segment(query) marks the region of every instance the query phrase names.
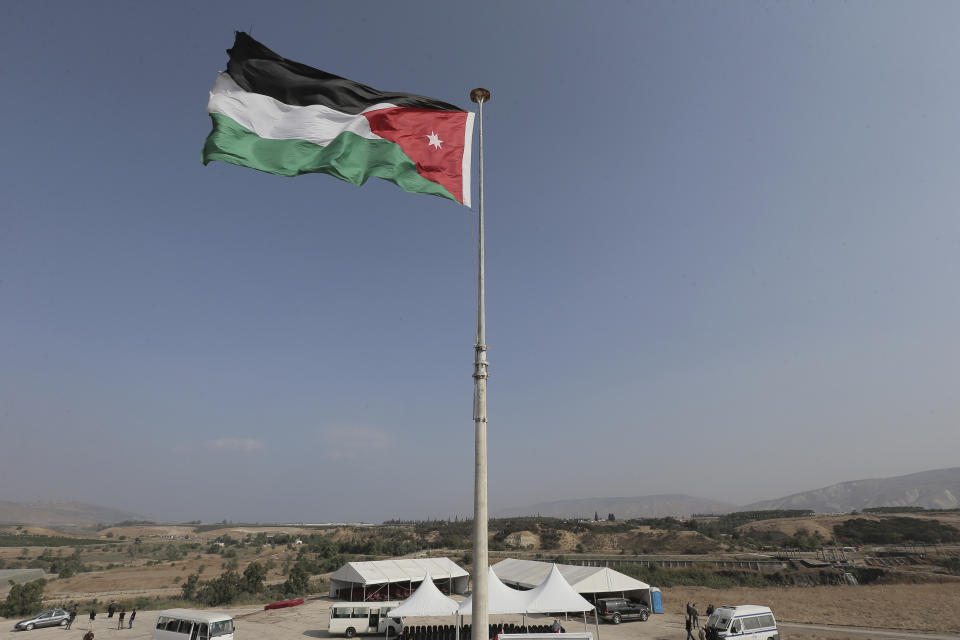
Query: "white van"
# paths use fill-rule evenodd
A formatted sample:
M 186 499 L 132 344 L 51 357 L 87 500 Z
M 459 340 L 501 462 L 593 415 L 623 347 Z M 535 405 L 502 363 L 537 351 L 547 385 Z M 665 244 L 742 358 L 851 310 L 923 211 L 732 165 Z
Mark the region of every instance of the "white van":
M 779 640 L 779 634 L 774 616 L 770 608 L 756 605 L 741 605 L 737 606 L 723 606 L 717 609 L 709 616 L 705 629 L 707 637 L 713 640 L 736 637 L 748 640 Z
M 399 600 L 390 602 L 336 602 L 331 605 L 328 628 L 328 632 L 332 635 L 344 635 L 350 639 L 357 634 L 374 634 L 396 636 L 402 631 L 403 623 L 402 619 L 388 617 L 387 613 L 400 605 Z
M 234 625 L 232 617 L 228 614 L 220 612 L 193 610 L 188 609 L 172 609 L 159 612 L 157 621 L 151 636 L 151 640 L 220 640 L 234 640 Z

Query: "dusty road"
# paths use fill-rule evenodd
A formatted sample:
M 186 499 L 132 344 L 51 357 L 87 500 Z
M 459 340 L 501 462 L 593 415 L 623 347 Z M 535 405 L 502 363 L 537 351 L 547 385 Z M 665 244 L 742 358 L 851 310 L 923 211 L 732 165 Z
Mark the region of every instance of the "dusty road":
M 307 638 L 328 638 L 327 628 L 330 599 L 314 599 L 298 607 L 267 611 L 252 607 L 221 609 L 232 613 L 236 619 L 236 640 L 303 640 Z M 781 625 L 781 639 L 800 638 L 804 640 L 866 640 L 873 637 L 879 640 L 960 640 L 960 635 L 939 634 L 890 630 L 844 628 L 822 625 L 805 625 L 786 623 Z M 616 626 L 601 623 L 599 640 L 685 640 L 683 615 L 672 613 L 652 616 L 648 622 L 630 622 Z M 107 618 L 105 612 L 98 615 L 93 627 L 97 640 L 149 640 L 157 611 L 139 611 L 132 630 L 116 628 L 117 618 Z M 38 629 L 28 632 L 12 632 L 12 626 L 17 621 L 0 619 L 0 640 L 80 640 L 88 628 L 87 615 L 80 615 L 70 631 L 59 628 Z M 580 631 L 584 629 L 583 622 L 571 619 L 563 623 L 567 630 Z M 406 620 L 410 624 L 440 624 L 449 623 L 439 619 L 411 619 Z M 520 622 L 520 616 L 491 616 L 491 622 Z M 527 620 L 532 623 L 549 624 L 550 618 Z M 596 633 L 592 620 L 586 630 Z

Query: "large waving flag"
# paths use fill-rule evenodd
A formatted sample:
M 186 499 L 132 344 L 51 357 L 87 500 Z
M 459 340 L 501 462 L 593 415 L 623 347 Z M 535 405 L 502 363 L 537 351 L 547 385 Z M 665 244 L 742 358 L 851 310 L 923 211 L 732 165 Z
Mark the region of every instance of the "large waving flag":
M 234 46 L 228 50 L 229 60 L 226 72 L 220 72 L 211 92 L 207 109 L 213 121 L 213 128 L 206 140 L 202 155 L 203 164 L 219 160 L 279 175 L 294 176 L 306 173 L 325 173 L 361 186 L 371 175 L 391 181 L 407 191 L 442 196 L 470 206 L 470 164 L 474 114 L 433 98 L 407 93 L 385 92 L 281 57 L 245 33 L 237 32 Z

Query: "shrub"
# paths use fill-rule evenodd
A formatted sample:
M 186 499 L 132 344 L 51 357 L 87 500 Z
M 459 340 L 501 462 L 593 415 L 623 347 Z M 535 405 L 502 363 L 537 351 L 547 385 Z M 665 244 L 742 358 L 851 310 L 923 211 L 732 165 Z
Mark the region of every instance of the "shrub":
M 960 557 L 949 557 L 941 560 L 937 560 L 936 563 L 941 566 L 947 569 L 950 573 L 960 575 Z
M 853 567 L 849 570 L 855 577 L 858 583 L 862 585 L 874 583 L 875 582 L 886 573 L 883 569 L 868 567 Z
M 240 588 L 241 578 L 235 571 L 227 571 L 219 577 L 213 580 L 201 583 L 198 588 L 196 594 L 196 599 L 205 605 L 214 606 L 218 606 L 230 604 L 240 593 Z
M 249 564 L 245 569 L 243 573 L 242 587 L 244 591 L 251 593 L 258 593 L 262 591 L 266 577 L 266 569 L 256 561 Z
M 163 556 L 166 560 L 171 561 L 175 561 L 183 557 L 184 553 L 178 546 L 170 542 L 163 550 Z
M 5 617 L 15 617 L 29 615 L 39 610 L 42 606 L 43 591 L 46 583 L 46 579 L 41 579 L 23 584 L 14 584 L 11 588 L 4 603 L 0 608 L 0 612 Z
M 309 592 L 309 575 L 301 561 L 292 567 L 288 580 L 284 584 L 284 588 L 285 592 L 300 595 L 305 594 Z
M 541 547 L 544 549 L 554 549 L 559 545 L 560 539 L 560 534 L 556 531 L 543 531 L 540 536 L 541 540 Z
M 181 587 L 181 594 L 184 600 L 192 600 L 196 597 L 196 593 L 199 582 L 199 574 L 195 573 L 189 575 Z
M 896 544 L 912 542 L 925 543 L 960 542 L 960 531 L 949 525 L 942 524 L 937 520 L 929 520 L 905 517 L 894 517 L 876 521 L 859 518 L 852 519 L 833 527 L 837 538 L 864 544 Z

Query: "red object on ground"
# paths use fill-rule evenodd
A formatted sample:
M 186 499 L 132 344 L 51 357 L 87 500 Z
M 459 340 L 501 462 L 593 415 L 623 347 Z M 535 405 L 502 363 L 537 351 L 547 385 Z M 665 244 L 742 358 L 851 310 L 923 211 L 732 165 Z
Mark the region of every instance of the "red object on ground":
M 294 599 L 274 602 L 264 606 L 264 610 L 276 609 L 290 607 L 300 605 L 304 603 L 304 599 L 301 598 Z

